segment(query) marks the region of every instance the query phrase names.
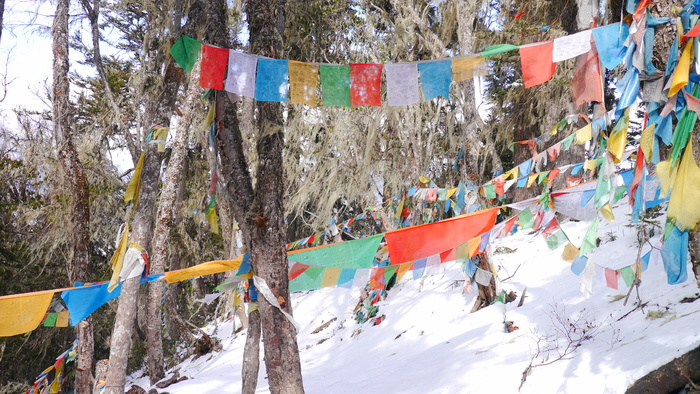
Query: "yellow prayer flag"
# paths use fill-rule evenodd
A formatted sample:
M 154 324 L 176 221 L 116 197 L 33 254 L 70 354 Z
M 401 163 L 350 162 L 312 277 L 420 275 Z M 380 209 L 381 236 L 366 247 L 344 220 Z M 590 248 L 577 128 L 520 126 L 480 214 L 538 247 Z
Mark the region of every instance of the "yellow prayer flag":
M 563 260 L 569 262 L 573 262 L 576 258 L 578 256 L 579 250 L 577 247 L 570 242 L 568 242 L 565 247 L 561 256 Z
M 518 167 L 517 166 L 508 171 L 503 175 L 503 179 L 506 180 L 510 178 L 508 177 L 512 177 L 512 179 L 516 179 L 518 175 Z
M 222 260 L 206 262 L 189 268 L 167 272 L 164 273 L 165 280 L 169 283 L 173 283 L 201 276 L 219 273 L 239 269 L 244 255 L 240 255 L 233 260 Z
M 68 327 L 69 325 L 69 311 L 65 311 L 59 312 L 58 315 L 56 322 L 56 327 Z
M 122 269 L 124 257 L 129 244 L 128 240 L 129 236 L 129 226 L 130 225 L 126 224 L 122 234 L 116 250 L 110 261 L 110 265 L 112 266 L 113 272 L 110 282 L 108 286 L 108 291 L 111 292 L 118 286 L 120 279 L 120 274 Z
M 326 268 L 322 278 L 321 287 L 336 287 L 338 279 L 342 269 L 338 268 Z
M 295 61 L 289 61 L 288 66 L 290 82 L 290 97 L 289 102 L 292 104 L 305 104 L 314 107 L 318 105 L 318 100 L 319 66 L 311 64 Z
M 409 262 L 411 263 L 404 263 L 399 265 L 397 272 L 397 277 L 396 282 L 398 282 L 402 279 L 406 272 L 407 272 L 413 269 L 413 262 Z
M 628 127 L 626 126 L 621 129 L 611 135 L 608 140 L 608 150 L 613 157 L 615 164 L 620 163 L 621 159 L 624 154 L 627 138 Z M 623 121 L 622 119 L 619 121 Z
M 219 229 L 218 218 L 215 207 L 214 209 L 213 207 L 206 216 L 208 221 L 210 225 L 210 231 L 215 234 L 219 234 Z
M 691 38 L 686 42 L 686 46 L 679 60 L 672 78 L 671 86 L 667 97 L 671 97 L 678 93 L 682 88 L 688 84 L 689 78 L 689 72 L 690 64 L 693 58 L 693 38 Z
M 428 178 L 422 175 L 420 175 L 419 178 L 420 183 L 423 184 L 429 184 L 431 180 Z
M 135 199 L 134 206 L 135 208 L 138 203 L 138 197 L 140 193 L 140 178 L 143 165 L 145 158 L 145 149 L 141 154 L 141 155 L 134 170 L 134 172 L 125 192 L 124 199 L 125 202 L 132 201 L 130 200 Z
M 457 188 L 450 188 L 448 189 L 447 190 L 446 199 L 448 199 L 452 196 L 454 195 L 454 194 L 457 190 Z
M 467 246 L 469 255 L 470 258 L 474 256 L 478 252 L 481 241 L 481 236 L 476 236 L 478 237 L 473 238 L 467 242 Z
M 203 128 L 206 130 L 211 124 L 213 122 L 215 115 L 215 107 L 216 107 L 214 103 L 212 103 L 209 108 L 207 115 L 205 119 Z
M 575 136 L 575 143 L 581 145 L 579 144 L 584 144 L 592 139 L 592 127 L 590 123 L 584 127 L 576 131 Z
M 661 190 L 660 197 L 665 198 L 668 194 L 672 186 L 674 181 L 677 168 L 674 168 L 671 164 L 671 158 L 666 160 L 659 163 L 655 166 L 655 171 L 661 185 Z
M 653 140 L 655 133 L 655 124 L 653 123 L 645 129 L 642 133 L 640 141 L 640 146 L 644 155 L 645 159 L 647 163 L 651 161 L 651 158 L 653 154 Z
M 686 146 L 685 151 L 674 180 L 668 207 L 667 215 L 675 220 L 676 226 L 681 230 L 693 230 L 700 221 L 700 193 L 700 169 L 697 164 L 693 155 L 692 137 Z
M 615 218 L 611 208 L 610 203 L 606 203 L 603 207 L 600 208 L 600 212 L 604 218 L 605 217 L 609 222 L 613 222 Z
M 684 33 L 684 29 L 681 17 L 677 17 L 676 20 L 676 29 L 678 37 L 678 44 L 679 46 L 682 41 L 682 40 Z M 682 7 L 681 9 L 678 13 L 682 12 Z
M 56 369 L 54 379 L 49 389 L 49 394 L 59 394 L 60 392 L 60 387 L 61 375 L 64 364 L 64 360 L 61 360 L 56 367 Z
M 480 56 L 474 56 L 472 57 L 460 58 L 452 60 L 452 67 L 453 79 L 455 82 L 459 82 L 468 80 L 478 76 L 484 76 L 486 73 L 486 59 Z
M 594 171 L 596 167 L 596 162 L 598 161 L 594 159 L 592 160 L 586 160 L 584 163 L 584 169 L 587 170 Z
M 51 290 L 5 297 L 0 298 L 0 337 L 6 337 L 22 334 L 36 329 L 43 319 L 52 299 L 55 290 Z
M 531 187 L 537 179 L 539 174 L 534 174 L 529 176 L 528 177 L 528 181 L 526 187 Z

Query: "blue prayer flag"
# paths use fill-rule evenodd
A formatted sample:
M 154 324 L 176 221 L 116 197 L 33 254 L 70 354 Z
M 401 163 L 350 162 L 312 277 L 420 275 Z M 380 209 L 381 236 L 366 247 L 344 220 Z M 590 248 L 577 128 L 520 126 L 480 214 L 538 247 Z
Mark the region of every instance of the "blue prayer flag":
M 665 272 L 666 270 L 668 284 L 674 285 L 682 283 L 687 280 L 687 267 L 688 245 L 688 230 L 682 231 L 674 225 L 672 230 L 665 242 L 661 251 Z
M 623 22 L 600 27 L 592 30 L 593 37 L 599 54 L 600 60 L 607 69 L 612 69 L 621 63 L 625 56 L 628 48 L 623 45 L 629 35 L 629 26 Z
M 442 96 L 449 99 L 449 89 L 452 79 L 452 71 L 451 60 L 444 60 L 434 62 L 420 63 L 418 66 L 420 76 L 421 84 L 423 90 L 424 100 L 429 100 L 438 96 Z
M 256 87 L 255 98 L 257 101 L 280 102 L 287 102 L 289 93 L 289 83 L 288 60 L 266 59 L 260 58 L 258 62 L 256 78 Z

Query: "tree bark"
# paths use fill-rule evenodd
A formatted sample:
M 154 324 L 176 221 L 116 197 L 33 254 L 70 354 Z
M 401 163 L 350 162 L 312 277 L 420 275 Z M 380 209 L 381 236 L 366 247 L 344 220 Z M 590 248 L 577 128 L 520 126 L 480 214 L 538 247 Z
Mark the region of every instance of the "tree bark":
M 69 282 L 87 282 L 88 276 L 89 252 L 88 248 L 90 240 L 89 225 L 90 220 L 88 184 L 83 165 L 73 144 L 71 125 L 70 85 L 68 80 L 69 62 L 69 54 L 68 29 L 70 0 L 58 0 L 52 28 L 53 74 L 53 114 L 54 134 L 65 179 L 70 186 L 70 220 L 71 242 L 67 263 Z M 78 340 L 78 354 L 75 378 L 75 388 L 77 392 L 90 392 L 92 385 L 92 369 L 94 346 L 92 319 L 88 318 L 78 324 L 76 328 Z
M 675 392 L 683 388 L 687 384 L 691 382 L 700 380 L 700 346 L 651 372 L 638 380 L 626 389 L 626 394 L 666 393 Z
M 4 12 L 5 4 L 5 0 L 0 0 L 0 43 L 1 41 L 3 26 Z
M 255 308 L 248 314 L 248 327 L 244 351 L 242 370 L 242 394 L 254 394 L 256 390 L 259 370 L 259 360 L 261 328 L 261 324 L 260 313 L 257 307 L 258 302 L 249 302 L 249 310 L 255 303 Z
M 187 157 L 187 140 L 196 104 L 199 98 L 199 63 L 197 63 L 191 75 L 184 106 L 184 116 L 178 123 L 168 166 L 166 170 L 163 188 L 159 202 L 151 256 L 151 274 L 159 274 L 164 272 L 168 249 L 168 242 L 173 220 L 173 209 L 176 201 L 184 164 Z M 155 283 L 149 286 L 147 335 L 148 339 L 148 363 L 150 383 L 153 385 L 164 377 L 165 373 L 164 368 L 162 338 L 162 304 L 164 289 L 162 284 Z
M 700 287 L 700 227 L 690 232 L 689 242 L 690 258 L 692 265 L 693 271 L 698 287 Z M 697 163 L 700 162 L 700 134 L 696 132 L 691 135 L 693 146 L 693 155 Z

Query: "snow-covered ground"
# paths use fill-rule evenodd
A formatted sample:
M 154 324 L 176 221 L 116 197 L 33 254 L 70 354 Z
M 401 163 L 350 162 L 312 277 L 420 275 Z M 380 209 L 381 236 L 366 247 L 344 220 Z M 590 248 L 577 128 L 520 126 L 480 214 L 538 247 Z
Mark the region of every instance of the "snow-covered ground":
M 361 289 L 324 289 L 294 296 L 294 315 L 303 328 L 298 337 L 306 393 L 461 393 L 490 392 L 517 393 L 525 370 L 532 361 L 533 367 L 519 392 L 526 393 L 621 393 L 638 378 L 700 344 L 700 301 L 680 303 L 685 297 L 696 298 L 700 292 L 690 272 L 688 282 L 674 286 L 668 285 L 658 251 L 653 252 L 649 267 L 643 274 L 639 295 L 646 307 L 628 313 L 638 305 L 636 292 L 632 292 L 627 306 L 622 306 L 628 289 L 620 277 L 618 290 L 607 288 L 601 268 L 595 275 L 592 296 L 586 299 L 580 289 L 580 279 L 560 257 L 563 247 L 550 252 L 541 236 L 522 231 L 493 243 L 492 248 L 507 247 L 515 252 L 494 254 L 493 261 L 498 267 L 503 289 L 517 292 L 518 300 L 505 304 L 498 303 L 474 313 L 469 313 L 475 300 L 475 292 L 463 294 L 463 273 L 458 263 L 448 263 L 428 269 L 422 281 L 406 275 L 379 304 L 379 313 L 386 316 L 380 325 L 358 324 L 353 320 L 353 309 L 357 303 Z M 189 379 L 160 390 L 173 394 L 240 392 L 241 366 L 245 332 L 233 335 L 233 321 L 219 322 L 215 336 L 221 339 L 223 350 L 197 358 L 189 357 L 178 366 L 180 375 Z M 629 207 L 621 203 L 615 210 L 616 220 L 613 224 L 601 218 L 598 235 L 602 245 L 588 256 L 596 264 L 615 269 L 631 264 L 637 256 L 636 229 L 629 225 Z M 561 225 L 575 245 L 579 246 L 590 223 L 569 222 Z M 263 363 L 260 372 L 257 393 L 269 392 Z M 558 352 L 565 352 L 569 335 L 575 350 L 557 362 Z M 147 379 L 136 374 L 130 383 L 149 389 Z M 512 321 L 518 330 L 506 333 L 503 321 Z M 334 317 L 338 319 L 316 334 L 311 332 Z M 526 295 L 522 307 L 516 306 L 525 287 Z M 660 228 L 652 243 L 659 246 Z M 205 328 L 213 334 L 215 325 Z M 536 356 L 538 342 L 542 353 Z M 581 335 L 586 337 L 575 347 Z

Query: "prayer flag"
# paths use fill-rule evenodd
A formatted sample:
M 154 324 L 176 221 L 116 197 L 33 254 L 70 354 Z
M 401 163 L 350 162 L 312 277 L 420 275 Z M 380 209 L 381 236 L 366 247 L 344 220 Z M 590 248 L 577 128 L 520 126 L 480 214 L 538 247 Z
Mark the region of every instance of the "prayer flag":
M 228 271 L 237 270 L 241 267 L 243 259 L 247 255 L 241 255 L 232 260 L 222 260 L 206 262 L 184 269 L 166 272 L 164 273 L 165 279 L 168 283 L 173 283 L 201 276 L 224 272 Z
M 688 40 L 674 72 L 671 82 L 671 86 L 667 97 L 671 97 L 679 93 L 681 89 L 687 85 L 689 80 L 689 75 L 690 65 L 693 59 L 693 39 Z
M 504 53 L 518 49 L 519 47 L 514 45 L 508 44 L 499 44 L 490 46 L 481 52 L 481 56 L 485 58 L 488 57 Z
M 223 90 L 224 82 L 229 54 L 229 49 L 222 48 L 206 45 L 202 45 L 202 62 L 200 76 L 200 86 L 208 89 Z
M 492 228 L 499 209 L 496 207 L 441 221 L 387 232 L 385 236 L 389 252 L 391 263 L 396 264 L 413 261 L 426 258 L 454 248 L 482 233 L 488 231 Z
M 628 266 L 618 270 L 619 274 L 623 279 L 627 287 L 631 287 L 634 284 L 635 276 L 634 272 L 631 266 Z
M 700 206 L 698 203 L 700 200 L 700 169 L 693 155 L 692 138 L 688 143 L 675 177 L 672 182 L 672 189 L 668 207 L 667 215 L 675 220 L 676 226 L 682 230 L 693 230 L 700 221 Z M 660 177 L 664 183 L 664 187 L 667 187 L 666 180 Z
M 563 251 L 561 256 L 564 261 L 573 262 L 576 258 L 579 253 L 579 249 L 574 246 L 570 241 L 569 243 L 567 243 Z
M 44 327 L 54 327 L 56 326 L 56 322 L 58 315 L 58 313 L 50 313 L 46 315 L 46 316 L 43 323 Z
M 229 53 L 229 64 L 225 87 L 226 91 L 242 96 L 251 98 L 255 98 L 256 79 L 257 59 L 256 57 L 243 53 L 231 50 Z
M 629 35 L 629 27 L 625 21 L 601 27 L 592 30 L 595 43 L 601 61 L 607 69 L 613 69 L 622 62 L 627 51 L 627 47 L 624 45 Z
M 530 208 L 526 208 L 525 210 L 521 211 L 518 215 L 518 220 L 519 224 L 522 229 L 529 229 L 533 226 L 535 221 L 532 212 Z
M 529 88 L 541 84 L 550 80 L 554 75 L 556 68 L 556 64 L 552 60 L 553 41 L 538 43 L 531 46 L 524 46 L 519 49 L 524 84 L 525 88 Z
M 580 256 L 576 257 L 572 264 L 570 268 L 574 274 L 578 276 L 585 270 L 588 260 L 589 259 L 585 256 Z
M 258 101 L 277 102 L 287 102 L 289 93 L 289 73 L 287 60 L 267 59 L 259 58 L 257 66 L 255 99 Z
M 288 252 L 288 257 L 289 261 L 302 263 L 313 266 L 318 266 L 332 268 L 354 269 L 361 268 L 371 268 L 373 260 L 384 234 L 379 234 L 374 236 L 356 240 L 337 243 Z
M 341 269 L 337 268 L 327 268 L 324 273 L 321 283 L 321 287 L 336 287 L 341 271 Z
M 455 82 L 460 82 L 475 78 L 473 77 L 485 76 L 486 72 L 486 59 L 481 56 L 471 56 L 473 57 L 458 58 L 452 59 L 452 77 Z
M 575 106 L 578 107 L 588 102 L 603 102 L 603 86 L 600 65 L 600 61 L 595 44 L 592 44 L 590 50 L 578 58 L 571 85 L 571 91 Z
M 552 57 L 553 62 L 558 62 L 573 58 L 582 54 L 588 53 L 591 49 L 591 30 L 585 30 L 583 31 L 554 39 Z
M 591 224 L 585 235 L 581 246 L 578 255 L 582 256 L 586 254 L 597 247 L 597 237 L 598 221 L 599 221 L 597 216 Z
M 56 327 L 68 327 L 69 325 L 69 311 L 65 310 L 58 313 L 57 319 L 56 322 Z
M 318 101 L 319 66 L 311 64 L 294 61 L 289 61 L 288 65 L 290 82 L 290 104 L 305 104 L 314 107 L 317 105 Z
M 355 278 L 355 273 L 358 271 L 354 269 L 342 269 L 337 282 L 337 287 L 348 288 L 352 286 L 354 278 Z
M 418 70 L 417 64 L 406 63 L 408 64 L 386 64 L 387 101 L 389 106 L 401 106 L 414 104 L 419 101 Z
M 320 66 L 321 86 L 324 106 L 338 106 L 349 107 L 351 102 L 350 97 L 350 66 Z
M 350 68 L 350 104 L 355 107 L 362 106 L 381 106 L 380 89 L 381 84 L 382 64 L 352 64 Z
M 618 289 L 618 273 L 616 270 L 612 270 L 607 268 L 605 268 L 605 275 L 607 287 L 616 290 Z
M 7 337 L 26 333 L 37 328 L 43 319 L 53 297 L 54 291 L 45 291 L 6 296 L 0 297 L 0 337 Z
M 168 51 L 175 61 L 185 72 L 190 73 L 194 66 L 201 50 L 202 43 L 183 34 Z
M 592 139 L 592 127 L 590 123 L 588 124 L 582 128 L 576 131 L 575 136 L 575 143 L 578 144 L 584 144 Z
M 441 61 L 419 63 L 418 68 L 420 75 L 421 84 L 423 91 L 424 100 L 430 100 L 436 97 L 441 96 L 449 100 L 449 89 L 452 79 L 451 60 L 445 60 Z

